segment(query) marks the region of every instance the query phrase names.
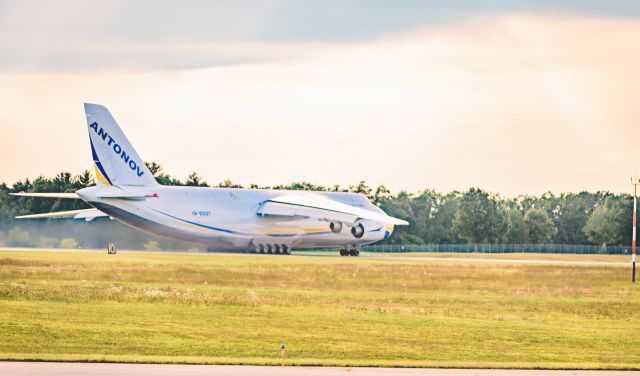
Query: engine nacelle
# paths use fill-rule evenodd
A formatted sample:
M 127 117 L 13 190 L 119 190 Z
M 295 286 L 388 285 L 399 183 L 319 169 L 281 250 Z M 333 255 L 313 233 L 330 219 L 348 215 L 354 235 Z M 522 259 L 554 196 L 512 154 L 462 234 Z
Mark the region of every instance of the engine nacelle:
M 329 226 L 332 232 L 335 233 L 340 233 L 342 230 L 343 226 L 342 222 L 335 222 L 331 221 Z
M 361 222 L 351 227 L 351 232 L 354 237 L 358 239 L 362 238 L 365 232 L 365 229 Z

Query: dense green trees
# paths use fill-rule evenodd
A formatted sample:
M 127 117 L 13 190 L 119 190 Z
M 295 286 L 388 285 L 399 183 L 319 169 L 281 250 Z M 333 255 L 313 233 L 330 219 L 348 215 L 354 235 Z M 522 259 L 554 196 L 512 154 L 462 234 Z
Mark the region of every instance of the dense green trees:
M 551 243 L 554 235 L 557 235 L 557 229 L 549 217 L 549 216 L 545 210 L 541 208 L 531 207 L 526 212 L 524 216 L 524 223 L 527 229 L 527 233 L 529 242 L 538 244 L 543 243 Z
M 359 192 L 365 195 L 389 214 L 409 221 L 411 226 L 399 226 L 388 242 L 402 244 L 505 243 L 609 244 L 630 244 L 632 199 L 629 195 L 617 195 L 607 192 L 595 192 L 565 193 L 559 196 L 547 193 L 539 197 L 527 196 L 505 199 L 475 187 L 463 192 L 456 191 L 441 193 L 434 190 L 426 190 L 413 194 L 403 191 L 393 196 L 385 186 L 371 187 L 363 181 L 348 187 L 335 186 L 325 187 L 306 182 L 268 187 L 251 184 L 249 188 Z M 87 208 L 80 200 L 57 200 L 11 197 L 9 193 L 22 191 L 43 192 L 72 192 L 94 184 L 91 172 L 85 171 L 75 176 L 65 171 L 52 178 L 39 177 L 34 180 L 18 181 L 12 185 L 0 184 L 0 245 L 14 246 L 69 247 L 100 247 L 116 238 L 121 246 L 135 248 L 151 247 L 164 248 L 174 247 L 193 248 L 189 244 L 169 241 L 144 234 L 107 219 L 96 219 L 91 223 L 69 220 L 43 220 L 17 221 L 13 219 L 16 215 Z M 162 185 L 208 186 L 207 182 L 194 172 L 184 182 L 167 174 L 157 162 L 146 163 L 150 171 Z M 214 186 L 220 187 L 243 188 L 240 184 L 226 180 Z
M 598 244 L 619 244 L 624 242 L 624 216 L 625 212 L 618 202 L 611 200 L 606 200 L 604 204 L 597 207 L 587 221 L 583 229 L 589 241 Z
M 188 177 L 184 185 L 189 186 L 205 187 L 209 186 L 208 183 L 199 176 L 198 176 L 196 172 L 192 172 Z M 225 183 L 230 181 L 226 180 Z
M 504 199 L 476 188 L 463 192 L 454 191 L 444 194 L 431 190 L 426 190 L 417 194 L 402 192 L 381 202 L 381 207 L 390 214 L 407 219 L 412 226 L 397 229 L 397 233 L 388 242 L 417 244 L 428 243 L 437 244 L 466 242 L 475 243 L 545 243 L 568 244 L 629 244 L 631 236 L 632 198 L 627 194 L 617 195 L 607 192 L 596 192 L 564 193 L 558 197 L 548 192 L 540 197 L 522 196 L 512 199 Z
M 504 243 L 520 244 L 524 244 L 529 242 L 529 231 L 527 226 L 524 220 L 523 214 L 518 210 L 514 208 L 507 208 L 506 211 L 506 231 L 504 239 Z
M 463 194 L 458 205 L 453 225 L 453 229 L 463 239 L 470 243 L 497 243 L 501 241 L 504 236 L 506 228 L 506 222 L 503 210 L 501 209 L 499 201 L 493 196 L 488 193 L 477 188 L 472 188 Z

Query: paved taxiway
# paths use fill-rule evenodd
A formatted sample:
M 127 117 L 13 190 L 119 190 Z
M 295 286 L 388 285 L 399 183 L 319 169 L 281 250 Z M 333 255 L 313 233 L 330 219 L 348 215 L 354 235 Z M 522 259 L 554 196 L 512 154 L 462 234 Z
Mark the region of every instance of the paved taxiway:
M 447 376 L 504 376 L 508 375 L 519 376 L 561 376 L 640 375 L 640 371 L 584 371 L 562 370 L 500 370 L 478 369 L 423 369 L 401 368 L 370 368 L 314 367 L 286 367 L 240 366 L 194 365 L 127 364 L 99 363 L 58 363 L 36 362 L 0 362 L 0 375 L 11 376 L 37 375 L 42 376 L 105 376 L 109 375 L 126 376 L 208 376 L 212 375 L 221 376 L 274 376 L 285 375 L 336 376 L 434 376 L 438 375 Z

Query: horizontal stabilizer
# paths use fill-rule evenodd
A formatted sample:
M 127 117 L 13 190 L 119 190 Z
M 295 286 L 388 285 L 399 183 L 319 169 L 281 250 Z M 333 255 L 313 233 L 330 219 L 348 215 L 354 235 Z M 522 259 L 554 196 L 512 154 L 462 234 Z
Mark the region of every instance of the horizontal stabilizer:
M 151 194 L 129 193 L 128 192 L 120 191 L 121 192 L 107 193 L 99 194 L 98 197 L 104 199 L 113 199 L 132 200 L 136 201 L 141 200 L 146 200 L 147 198 L 151 198 L 158 197 L 157 193 Z
M 17 219 L 43 219 L 47 218 L 56 219 L 64 218 L 85 219 L 86 221 L 90 221 L 97 217 L 103 217 L 108 215 L 96 209 L 81 209 L 79 210 L 75 210 L 56 212 L 25 215 L 14 217 Z
M 408 222 L 403 220 L 362 208 L 356 207 L 321 197 L 316 197 L 297 195 L 283 195 L 268 200 L 261 203 L 257 211 L 258 215 L 302 216 L 307 217 L 338 221 L 348 223 L 354 223 L 359 219 L 367 219 L 382 223 L 397 225 L 408 225 Z
M 80 199 L 80 197 L 75 193 L 38 193 L 24 192 L 20 192 L 18 193 L 10 193 L 10 195 L 28 197 L 54 198 L 69 199 Z

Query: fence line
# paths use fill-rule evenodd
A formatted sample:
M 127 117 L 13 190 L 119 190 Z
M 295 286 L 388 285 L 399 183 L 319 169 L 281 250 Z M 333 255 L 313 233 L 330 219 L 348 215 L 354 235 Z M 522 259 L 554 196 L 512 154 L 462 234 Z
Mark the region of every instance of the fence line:
M 575 254 L 630 254 L 630 246 L 609 246 L 585 245 L 561 244 L 435 244 L 413 245 L 391 244 L 380 244 L 378 245 L 370 245 L 362 247 L 361 250 L 368 252 L 391 253 L 419 252 L 448 253 L 542 253 Z

